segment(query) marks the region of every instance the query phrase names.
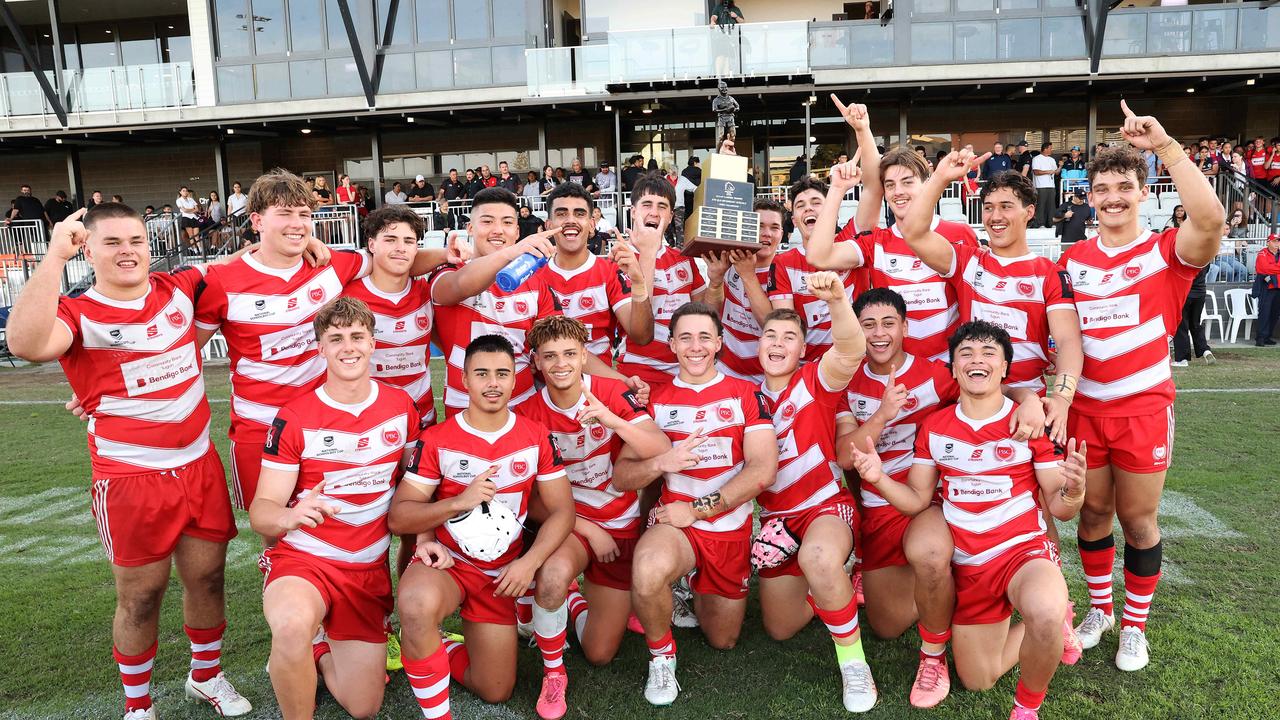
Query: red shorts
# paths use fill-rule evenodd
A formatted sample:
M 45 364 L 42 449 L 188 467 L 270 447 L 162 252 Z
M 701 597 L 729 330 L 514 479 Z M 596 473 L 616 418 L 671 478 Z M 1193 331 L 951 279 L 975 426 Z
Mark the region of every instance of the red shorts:
M 906 516 L 891 506 L 863 508 L 861 522 L 861 543 L 858 548 L 858 552 L 864 572 L 893 567 L 909 565 L 903 549 L 904 536 L 912 518 Z
M 747 597 L 750 574 L 750 558 L 751 538 L 729 533 L 707 532 L 688 527 L 682 529 L 693 550 L 695 558 L 695 568 L 690 587 L 695 593 L 720 596 L 729 599 L 743 599 Z
M 1073 412 L 1068 415 L 1068 435 L 1087 444 L 1087 467 L 1091 469 L 1112 465 L 1128 472 L 1143 474 L 1166 471 L 1170 467 L 1174 440 L 1174 421 L 1173 406 L 1149 415 L 1133 417 L 1092 417 Z
M 619 556 L 607 564 L 597 561 L 586 538 L 576 532 L 572 532 L 571 537 L 576 538 L 586 549 L 589 560 L 584 576 L 588 583 L 624 591 L 631 591 L 632 563 L 635 548 L 638 541 L 638 536 L 620 536 L 611 534 L 619 550 Z
M 164 560 L 172 555 L 181 536 L 185 535 L 212 542 L 228 542 L 237 535 L 222 462 L 212 445 L 207 454 L 188 465 L 170 470 L 131 476 L 96 479 L 91 486 L 91 508 L 107 558 L 112 564 L 124 567 L 135 567 Z
M 310 583 L 321 595 L 326 607 L 323 625 L 329 638 L 340 641 L 351 640 L 382 644 L 386 642 L 386 622 L 393 608 L 393 600 L 390 571 L 385 561 L 372 566 L 364 566 L 318 558 L 282 545 L 277 545 L 266 551 L 270 561 L 264 584 L 264 589 L 277 579 L 284 577 L 298 577 Z
M 445 570 L 455 582 L 461 592 L 460 616 L 465 620 L 473 622 L 501 625 L 516 625 L 515 597 L 494 597 L 496 577 L 488 575 L 466 562 L 458 560 L 453 566 Z M 421 562 L 415 555 L 414 561 Z
M 232 490 L 236 509 L 247 510 L 255 497 L 261 466 L 266 434 L 265 428 L 259 436 L 245 434 L 242 438 L 231 441 L 232 469 Z
M 1011 548 L 982 566 L 954 566 L 956 598 L 952 621 L 952 625 L 977 625 L 1001 622 L 1012 615 L 1012 605 L 1007 596 L 1008 586 L 1019 569 L 1032 560 L 1040 558 L 1059 564 L 1057 550 L 1051 541 L 1046 538 L 1040 538 Z
M 808 529 L 817 518 L 829 515 L 837 517 L 846 522 L 856 538 L 858 524 L 858 513 L 852 497 L 840 496 L 825 504 L 785 517 L 785 524 L 788 530 L 803 541 Z M 798 553 L 789 558 L 777 567 L 759 570 L 760 578 L 769 578 L 785 576 L 802 576 L 803 572 L 798 564 Z

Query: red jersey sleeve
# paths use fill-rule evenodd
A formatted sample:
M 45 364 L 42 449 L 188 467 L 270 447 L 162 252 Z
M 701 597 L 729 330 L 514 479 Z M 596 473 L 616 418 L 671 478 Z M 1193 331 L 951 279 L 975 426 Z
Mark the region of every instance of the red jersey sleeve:
M 211 268 L 203 278 L 204 286 L 197 299 L 195 314 L 195 323 L 199 329 L 215 330 L 221 327 L 222 323 L 227 316 L 228 308 L 228 298 L 221 282 L 221 275 L 217 268 Z
M 71 334 L 72 342 L 68 350 L 69 354 L 80 340 L 80 313 L 77 308 L 77 299 L 64 296 L 59 296 L 56 314 L 56 319 L 63 323 Z M 1259 258 L 1266 253 L 1259 253 Z
M 957 401 L 959 396 L 959 390 L 958 385 L 952 374 L 949 365 L 939 360 L 933 362 L 933 377 L 934 385 L 939 397 L 939 407 L 951 404 Z
M 537 482 L 543 482 L 553 480 L 565 475 L 563 461 L 550 433 L 546 431 L 544 427 L 537 423 L 533 423 L 536 431 L 540 434 L 538 461 Z
M 176 269 L 168 274 L 169 277 L 175 288 L 179 290 L 195 301 L 203 290 L 204 286 L 205 270 L 198 266 L 189 266 Z
M 1159 234 L 1157 242 L 1165 259 L 1169 266 L 1170 270 L 1183 279 L 1192 280 L 1204 266 L 1199 267 L 1188 264 L 1178 256 L 1176 246 L 1177 228 L 1170 228 Z
M 1035 469 L 1051 469 L 1059 466 L 1063 455 L 1046 435 L 1028 442 L 1033 455 L 1033 462 Z
M 860 257 L 859 266 L 864 268 L 870 265 L 874 257 L 875 236 L 874 229 L 860 230 L 856 227 L 856 217 L 849 220 L 845 227 L 838 232 L 832 243 L 853 242 L 858 249 Z
M 690 267 L 692 272 L 692 280 L 691 285 L 692 289 L 690 292 L 691 295 L 702 293 L 708 289 L 708 281 L 702 275 L 698 268 L 697 263 L 690 263 Z
M 299 468 L 305 443 L 300 420 L 290 408 L 281 408 L 269 428 L 264 442 L 263 465 L 286 471 L 295 471 Z
M 371 258 L 365 251 L 338 250 L 333 252 L 330 262 L 344 285 L 354 280 L 367 275 L 371 266 Z
M 953 254 L 952 266 L 949 273 L 939 275 L 945 280 L 959 293 L 965 282 L 963 277 L 964 269 L 970 261 L 980 251 L 978 247 L 960 243 L 951 243 Z
M 789 299 L 793 297 L 793 288 L 791 282 L 790 275 L 785 270 L 779 271 L 778 266 L 775 262 L 769 269 L 769 286 L 766 291 L 770 300 L 781 299 Z
M 932 427 L 935 423 L 931 422 L 932 418 L 937 417 L 937 411 L 933 414 L 922 423 L 916 435 L 914 443 L 914 449 L 913 464 L 918 464 L 930 466 L 937 466 L 931 454 L 929 438 L 930 438 Z
M 652 419 L 646 407 L 639 401 L 634 392 L 621 382 L 609 383 L 610 395 L 600 398 L 610 410 L 626 422 L 631 423 Z
M 742 408 L 744 413 L 744 433 L 763 428 L 773 429 L 772 414 L 767 397 L 761 391 L 755 390 L 748 396 L 741 399 Z
M 450 273 L 455 272 L 460 268 L 458 266 L 446 264 L 435 269 L 430 275 L 428 279 L 429 292 L 428 294 L 432 303 L 438 303 L 434 296 L 434 286 L 441 278 Z
M 631 285 L 630 281 L 623 270 L 611 261 L 609 264 L 611 271 L 605 284 L 606 295 L 611 308 L 616 312 L 622 306 L 630 301 Z
M 1051 312 L 1055 310 L 1074 310 L 1074 293 L 1068 272 L 1055 267 L 1053 272 L 1047 272 L 1044 281 L 1043 293 L 1047 312 Z

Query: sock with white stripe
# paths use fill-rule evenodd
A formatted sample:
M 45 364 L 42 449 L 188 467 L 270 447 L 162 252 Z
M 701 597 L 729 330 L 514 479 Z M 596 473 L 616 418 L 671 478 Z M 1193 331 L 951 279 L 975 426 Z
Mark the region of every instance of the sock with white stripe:
M 1126 543 L 1124 553 L 1125 605 L 1120 628 L 1135 627 L 1145 631 L 1152 599 L 1161 576 L 1162 550 L 1162 542 L 1157 542 L 1153 547 L 1146 549 L 1137 549 Z
M 148 709 L 153 705 L 150 693 L 150 682 L 158 646 L 157 642 L 138 655 L 126 655 L 113 646 L 113 654 L 118 666 L 126 698 L 125 712 Z
M 576 635 L 581 643 L 589 614 L 588 603 L 579 591 L 574 590 L 569 593 L 567 600 L 570 618 L 574 625 Z
M 646 640 L 650 653 L 652 657 L 670 657 L 674 658 L 676 655 L 676 644 L 674 638 L 669 628 L 664 635 L 657 641 Z
M 838 663 L 844 665 L 853 660 L 866 661 L 859 632 L 857 599 L 855 594 L 844 607 L 837 610 L 825 610 L 817 605 L 811 596 L 807 598 L 818 617 L 826 626 L 832 637 L 835 646 Z
M 564 673 L 563 655 L 566 645 L 568 612 L 567 603 L 563 603 L 557 608 L 548 610 L 535 603 L 533 607 L 533 622 L 536 641 L 543 659 L 544 674 Z
M 1078 549 L 1090 597 L 1091 606 L 1108 615 L 1113 615 L 1113 570 L 1115 559 L 1115 538 L 1111 534 L 1097 540 L 1087 540 L 1078 537 Z
M 184 624 L 184 630 L 190 641 L 191 647 L 191 657 L 190 666 L 192 679 L 197 682 L 205 682 L 217 676 L 221 671 L 220 660 L 222 641 L 226 626 L 226 621 L 215 627 L 206 629 L 193 628 Z
M 411 658 L 407 655 L 402 655 L 404 670 L 424 717 L 429 720 L 451 720 L 449 700 L 450 666 L 446 648 L 442 645 L 427 658 L 419 659 Z

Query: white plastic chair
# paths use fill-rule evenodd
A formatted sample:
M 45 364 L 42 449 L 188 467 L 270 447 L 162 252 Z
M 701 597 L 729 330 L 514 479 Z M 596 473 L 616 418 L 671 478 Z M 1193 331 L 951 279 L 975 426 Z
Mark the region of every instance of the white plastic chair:
M 1215 291 L 1207 291 L 1206 296 L 1205 309 L 1202 313 L 1201 324 L 1210 326 L 1206 329 L 1206 339 L 1211 336 L 1212 324 L 1216 321 L 1218 328 L 1219 338 L 1225 340 L 1224 319 L 1220 313 Z
M 1250 291 L 1242 288 L 1225 290 L 1227 308 L 1231 318 L 1229 342 L 1236 343 L 1242 324 L 1246 340 L 1251 334 L 1252 321 L 1257 319 L 1256 308 L 1251 308 L 1250 298 Z
M 939 212 L 940 216 L 945 216 L 951 213 L 964 215 L 964 207 L 959 198 L 942 198 L 939 202 Z
M 1160 195 L 1159 200 L 1160 209 L 1167 209 L 1172 211 L 1175 206 L 1181 203 L 1180 195 L 1175 192 L 1165 192 Z
M 1140 213 L 1150 215 L 1160 208 L 1160 202 L 1158 198 L 1154 196 L 1149 196 L 1148 198 L 1140 203 L 1139 211 Z

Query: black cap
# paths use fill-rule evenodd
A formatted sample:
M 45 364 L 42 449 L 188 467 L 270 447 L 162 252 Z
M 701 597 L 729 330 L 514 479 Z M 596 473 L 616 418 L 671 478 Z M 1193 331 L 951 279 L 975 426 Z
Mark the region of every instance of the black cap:
M 1018 146 L 1028 146 L 1028 143 L 1026 139 L 1021 139 L 1015 144 Z
M 1082 187 L 1077 187 L 1074 191 L 1074 196 L 1081 198 L 1087 198 L 1087 190 Z

